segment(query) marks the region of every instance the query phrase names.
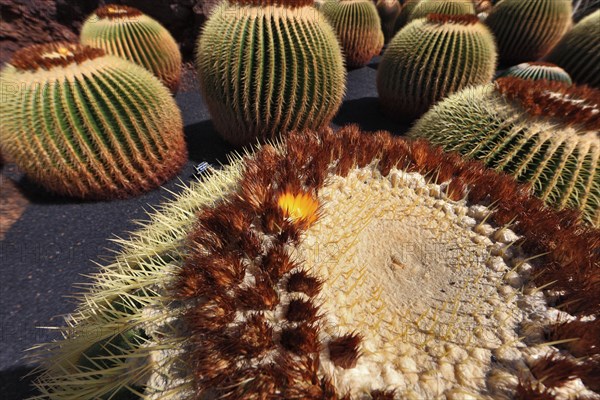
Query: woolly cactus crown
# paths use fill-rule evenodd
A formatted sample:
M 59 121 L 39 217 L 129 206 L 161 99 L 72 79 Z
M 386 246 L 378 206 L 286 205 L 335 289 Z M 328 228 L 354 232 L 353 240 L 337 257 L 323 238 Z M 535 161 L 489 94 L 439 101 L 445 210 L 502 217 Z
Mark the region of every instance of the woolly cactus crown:
M 549 204 L 560 209 L 570 207 L 580 209 L 585 220 L 598 227 L 600 222 L 600 92 L 587 87 L 572 86 L 558 82 L 524 80 L 512 77 L 497 79 L 495 84 L 467 89 L 450 97 L 437 105 L 414 126 L 410 135 L 426 138 L 450 151 L 457 151 L 469 157 L 482 160 L 488 165 L 511 174 L 521 181 L 531 183 L 537 195 Z
M 311 1 L 226 1 L 214 10 L 204 27 L 198 42 L 195 61 L 201 88 L 215 125 L 224 138 L 235 145 L 243 145 L 260 140 L 271 139 L 295 129 L 318 128 L 328 125 L 341 103 L 345 87 L 345 72 L 342 55 L 335 33 L 322 14 L 313 7 Z
M 377 73 L 377 85 L 380 102 L 386 113 L 395 118 L 413 119 L 428 110 L 431 105 L 450 94 L 468 85 L 485 83 L 491 81 L 495 71 L 497 55 L 493 37 L 485 25 L 481 24 L 474 14 L 461 15 L 429 14 L 427 17 L 413 21 L 394 36 L 384 54 Z
M 175 175 L 187 158 L 181 116 L 174 101 L 164 86 L 146 70 L 125 60 L 105 54 L 103 50 L 69 43 L 53 43 L 33 46 L 17 51 L 10 62 L 0 73 L 1 90 L 0 111 L 0 144 L 3 154 L 9 155 L 29 177 L 52 191 L 62 194 L 86 198 L 107 198 L 131 196 L 153 188 Z
M 172 92 L 176 92 L 180 80 L 182 60 L 178 45 L 169 32 L 157 21 L 132 7 L 110 4 L 96 10 L 83 24 L 80 37 L 82 44 L 104 49 L 107 53 L 124 58 L 144 67 L 156 75 Z
M 37 384 L 46 397 L 57 399 L 77 397 L 121 399 L 131 395 L 154 399 L 251 398 L 325 399 L 462 397 L 468 395 L 489 398 L 555 394 L 563 396 L 594 395 L 594 357 L 598 350 L 598 287 L 587 284 L 598 276 L 594 264 L 600 261 L 598 231 L 575 224 L 571 214 L 551 212 L 509 178 L 435 149 L 423 141 L 409 142 L 384 133 L 367 134 L 350 127 L 334 132 L 291 134 L 281 145 L 268 146 L 195 184 L 155 216 L 150 224 L 127 242 L 114 264 L 104 268 L 65 328 L 66 339 L 41 348 L 52 353 Z M 547 284 L 561 296 L 554 300 L 560 311 L 545 304 L 542 288 Z

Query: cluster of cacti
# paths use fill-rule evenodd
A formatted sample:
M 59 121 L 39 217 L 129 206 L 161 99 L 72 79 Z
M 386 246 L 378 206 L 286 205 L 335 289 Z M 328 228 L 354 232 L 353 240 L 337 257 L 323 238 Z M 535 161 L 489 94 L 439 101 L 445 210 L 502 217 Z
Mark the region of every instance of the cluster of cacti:
M 584 219 L 595 226 L 600 226 L 600 92 L 586 87 L 571 86 L 558 82 L 524 80 L 512 77 L 498 79 L 494 84 L 467 89 L 448 98 L 436 106 L 419 120 L 410 132 L 411 136 L 425 138 L 449 151 L 456 151 L 467 157 L 481 160 L 488 166 L 510 174 L 520 181 L 530 183 L 537 196 L 556 209 L 571 208 L 581 210 Z
M 397 17 L 399 16 L 402 8 L 402 6 L 399 0 L 377 0 L 376 7 L 380 18 L 383 34 L 384 32 L 384 42 L 388 43 L 394 35 L 395 31 L 394 29 Z
M 436 102 L 450 94 L 468 85 L 490 82 L 495 72 L 497 55 L 493 37 L 487 28 L 473 15 L 454 16 L 434 14 L 430 14 L 427 18 L 419 19 L 412 22 L 394 36 L 384 54 L 377 73 L 377 86 L 380 102 L 386 113 L 395 118 L 410 119 L 417 117 L 426 111 Z
M 548 53 L 552 48 L 570 28 L 572 23 L 572 6 L 570 1 L 560 0 L 504 0 L 495 5 L 485 21 L 495 36 L 498 48 L 500 63 L 507 66 L 514 65 L 522 62 L 538 60 Z
M 237 146 L 274 138 L 293 130 L 326 127 L 340 107 L 345 88 L 345 72 L 341 50 L 334 31 L 321 13 L 312 7 L 313 1 L 271 0 L 227 0 L 214 10 L 204 27 L 197 45 L 196 65 L 201 88 L 216 128 L 225 139 Z
M 32 46 L 18 51 L 0 74 L 1 99 L 0 104 L 0 145 L 4 154 L 9 155 L 30 178 L 54 192 L 84 198 L 105 198 L 129 196 L 154 188 L 176 174 L 187 158 L 187 154 L 180 113 L 171 95 L 155 76 L 143 68 L 123 59 L 105 54 L 103 50 L 86 46 L 62 43 Z
M 595 396 L 594 362 L 598 344 L 598 289 L 588 284 L 600 254 L 589 251 L 598 246 L 598 231 L 573 222 L 570 214 L 551 211 L 510 178 L 419 141 L 411 142 L 386 133 L 368 134 L 350 126 L 337 131 L 291 133 L 279 146 L 268 145 L 193 185 L 154 216 L 149 225 L 126 241 L 114 264 L 103 268 L 64 328 L 65 339 L 41 347 L 44 367 L 36 383 L 44 398 L 59 399 L 238 399 L 391 399 L 444 397 L 523 398 L 527 394 L 559 394 L 563 396 Z M 560 294 L 549 307 L 539 290 L 548 283 Z M 512 244 L 519 238 L 526 239 L 518 247 Z
M 408 16 L 408 22 L 417 19 L 424 18 L 429 14 L 462 15 L 471 14 L 475 15 L 476 11 L 475 6 L 472 0 L 419 0 Z
M 501 73 L 498 77 L 503 77 L 512 76 L 517 78 L 535 80 L 545 80 L 563 82 L 568 84 L 572 84 L 572 80 L 568 73 L 561 68 L 554 64 L 545 62 L 529 62 L 525 63 L 522 63 L 507 69 Z
M 156 75 L 172 92 L 176 92 L 180 80 L 182 61 L 178 45 L 172 36 L 159 22 L 131 7 L 111 4 L 96 10 L 83 24 L 80 36 L 81 44 L 103 49 L 106 53 L 124 58 L 144 67 Z
M 598 69 L 600 64 L 600 10 L 598 10 L 583 19 L 574 26 L 572 30 L 567 33 L 546 57 L 546 60 L 556 64 L 566 70 L 571 76 L 574 81 L 579 84 L 586 84 L 600 89 L 600 74 Z
M 356 68 L 364 66 L 375 56 L 379 54 L 384 44 L 384 37 L 378 12 L 376 8 L 371 0 L 341 0 L 337 1 L 328 1 L 321 7 L 321 11 L 334 28 L 341 45 L 345 58 L 347 68 Z

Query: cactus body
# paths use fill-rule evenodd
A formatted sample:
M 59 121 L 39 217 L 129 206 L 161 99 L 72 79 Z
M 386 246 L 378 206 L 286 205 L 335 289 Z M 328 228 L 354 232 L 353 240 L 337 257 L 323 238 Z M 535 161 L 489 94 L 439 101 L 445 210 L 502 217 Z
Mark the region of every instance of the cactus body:
M 420 0 L 411 11 L 407 22 L 417 19 L 424 18 L 429 14 L 462 15 L 471 14 L 475 14 L 476 9 L 473 0 Z
M 342 0 L 338 1 L 328 1 L 320 9 L 334 28 L 341 44 L 345 58 L 347 67 L 352 68 L 357 68 L 366 65 L 372 58 L 380 53 L 384 43 L 384 38 L 378 13 L 376 8 L 371 0 Z
M 171 35 L 159 22 L 131 7 L 111 4 L 103 7 L 95 11 L 83 24 L 80 36 L 81 44 L 103 49 L 106 53 L 124 58 L 144 67 L 153 73 L 174 93 L 178 88 L 181 72 L 182 59 L 177 43 Z
M 600 61 L 600 10 L 598 10 L 583 19 L 572 28 L 561 40 L 547 56 L 546 60 L 556 64 L 566 70 L 571 76 L 574 81 L 579 84 L 586 84 L 600 89 L 600 75 L 599 71 Z
M 216 8 L 205 25 L 197 46 L 196 65 L 202 91 L 217 129 L 224 138 L 235 145 L 242 145 L 259 140 L 264 141 L 290 131 L 306 128 L 318 128 L 329 124 L 341 103 L 345 87 L 345 73 L 341 51 L 334 32 L 321 13 L 312 6 L 312 2 L 250 1 L 238 1 L 228 0 Z
M 499 77 L 511 76 L 523 79 L 540 80 L 545 80 L 563 82 L 568 84 L 572 84 L 572 80 L 568 73 L 561 68 L 553 64 L 544 62 L 529 62 L 527 63 L 522 63 L 509 68 L 500 75 Z
M 402 7 L 399 0 L 378 0 L 376 6 L 380 19 L 384 36 L 384 42 L 387 43 L 389 42 L 395 33 L 394 28 L 396 20 L 399 15 L 401 11 Z
M 446 96 L 468 85 L 489 82 L 493 77 L 496 64 L 496 51 L 492 35 L 484 25 L 474 15 L 460 16 L 445 16 L 432 14 L 426 18 L 413 21 L 396 35 L 390 43 L 379 66 L 377 76 L 377 85 L 380 102 L 385 110 L 390 116 L 411 119 L 425 112 L 432 104 Z
M 496 39 L 501 64 L 507 66 L 514 65 L 522 62 L 538 60 L 551 50 L 571 26 L 572 5 L 570 1 L 558 0 L 503 0 L 494 6 L 485 21 L 493 33 Z
M 36 382 L 43 399 L 183 400 L 188 399 L 427 399 L 439 397 L 463 398 L 465 393 L 482 399 L 515 398 L 533 374 L 553 356 L 568 358 L 570 369 L 556 368 L 551 382 L 582 379 L 575 389 L 556 384 L 562 398 L 577 393 L 595 396 L 585 385 L 593 386 L 595 353 L 600 338 L 592 333 L 571 351 L 549 344 L 545 332 L 553 339 L 575 337 L 596 325 L 599 298 L 588 278 L 594 275 L 600 254 L 593 252 L 599 232 L 573 222 L 568 214 L 549 210 L 509 177 L 440 151 L 423 141 L 411 142 L 384 132 L 370 134 L 346 126 L 337 131 L 291 133 L 278 145 L 268 145 L 195 183 L 151 217 L 149 224 L 125 241 L 114 262 L 95 275 L 63 330 L 64 339 L 40 347 L 42 371 Z M 536 289 L 550 283 L 562 294 L 550 307 Z M 567 318 L 584 317 L 575 333 L 570 325 L 552 329 L 558 315 Z M 467 192 L 451 199 L 451 188 Z M 523 245 L 512 245 L 523 237 Z
M 130 196 L 154 188 L 176 174 L 186 160 L 187 156 L 180 113 L 171 95 L 158 79 L 145 69 L 121 58 L 104 54 L 102 50 L 85 46 L 57 43 L 27 48 L 17 52 L 0 74 L 2 93 L 0 104 L 0 143 L 3 153 L 10 156 L 29 177 L 54 192 L 84 198 L 106 198 Z
M 558 209 L 573 208 L 581 210 L 585 219 L 593 225 L 600 226 L 600 129 L 598 106 L 600 102 L 600 92 L 556 82 L 532 81 L 510 77 L 497 79 L 496 83 L 468 89 L 451 96 L 437 105 L 420 119 L 409 134 L 414 137 L 424 137 L 448 151 L 457 151 L 468 157 L 481 160 L 488 166 L 511 174 L 520 181 L 531 183 L 536 194 L 547 203 Z

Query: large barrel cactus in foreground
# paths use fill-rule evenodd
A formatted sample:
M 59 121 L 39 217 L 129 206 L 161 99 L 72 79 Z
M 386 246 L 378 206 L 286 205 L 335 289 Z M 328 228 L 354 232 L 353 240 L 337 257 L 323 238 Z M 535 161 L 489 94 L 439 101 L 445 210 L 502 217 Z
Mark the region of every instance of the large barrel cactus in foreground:
M 85 22 L 82 27 L 80 38 L 82 44 L 103 49 L 107 53 L 124 58 L 144 67 L 155 74 L 172 92 L 176 91 L 180 80 L 182 61 L 178 45 L 172 36 L 159 22 L 131 7 L 112 4 L 97 9 Z
M 201 88 L 216 128 L 224 138 L 235 145 L 251 144 L 258 139 L 264 141 L 295 129 L 318 128 L 328 125 L 340 106 L 345 88 L 345 72 L 341 50 L 333 30 L 322 14 L 312 6 L 313 1 L 271 0 L 227 0 L 214 10 L 204 27 L 198 42 L 196 54 L 196 65 Z
M 426 18 L 416 20 L 405 27 L 393 38 L 384 54 L 377 73 L 377 86 L 380 102 L 385 112 L 393 118 L 413 119 L 426 111 L 436 102 L 450 94 L 468 85 L 485 83 L 491 81 L 495 71 L 497 55 L 493 37 L 487 28 L 481 23 L 475 15 L 462 15 L 456 16 L 431 14 Z
M 572 23 L 572 6 L 570 1 L 562 0 L 503 0 L 494 6 L 485 21 L 492 31 L 496 39 L 500 58 L 500 64 L 507 66 L 514 65 L 522 62 L 538 60 L 551 50 L 552 48 L 570 28 Z
M 375 56 L 379 54 L 384 44 L 384 37 L 379 16 L 376 8 L 373 4 L 371 0 L 341 0 L 337 1 L 326 1 L 320 10 L 325 16 L 334 28 L 341 44 L 345 58 L 347 67 L 352 68 L 360 67 L 365 65 Z
M 598 10 L 583 19 L 570 30 L 546 57 L 546 60 L 554 63 L 565 69 L 577 84 L 586 84 L 600 89 L 600 10 Z
M 169 91 L 147 70 L 126 60 L 105 54 L 103 50 L 62 42 L 28 47 L 17 52 L 0 74 L 0 147 L 30 178 L 56 193 L 84 198 L 107 198 L 131 196 L 156 187 L 177 173 L 188 158 L 180 113 Z
M 537 196 L 557 209 L 574 208 L 581 210 L 585 220 L 596 226 L 600 226 L 600 92 L 586 87 L 579 87 L 557 82 L 523 80 L 511 77 L 497 79 L 496 83 L 467 89 L 448 98 L 436 106 L 419 120 L 409 134 L 414 137 L 423 137 L 449 151 L 456 151 L 468 157 L 481 160 L 487 165 L 510 174 L 523 182 L 530 182 Z
M 572 213 L 551 211 L 510 178 L 440 151 L 423 141 L 410 142 L 383 132 L 369 134 L 350 126 L 337 131 L 291 133 L 281 145 L 265 147 L 194 184 L 154 216 L 150 224 L 127 240 L 114 263 L 102 269 L 83 296 L 79 307 L 67 320 L 64 339 L 41 347 L 43 371 L 36 382 L 45 399 L 150 399 L 154 400 L 275 399 L 329 400 L 465 398 L 593 398 L 600 389 L 594 371 L 597 362 L 600 298 L 598 286 L 590 285 L 600 261 L 600 232 L 574 222 Z

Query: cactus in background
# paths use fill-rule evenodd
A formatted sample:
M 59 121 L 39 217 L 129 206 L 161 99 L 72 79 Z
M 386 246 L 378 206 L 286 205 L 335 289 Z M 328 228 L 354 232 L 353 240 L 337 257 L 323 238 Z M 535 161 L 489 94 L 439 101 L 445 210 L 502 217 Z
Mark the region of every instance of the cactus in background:
M 574 81 L 579 84 L 586 84 L 600 89 L 600 74 L 598 70 L 600 63 L 600 10 L 598 10 L 583 19 L 572 28 L 561 40 L 547 56 L 546 60 L 556 64 L 566 70 L 571 76 Z
M 396 20 L 400 13 L 402 7 L 399 0 L 378 0 L 376 6 L 380 18 L 383 34 L 384 32 L 384 43 L 388 43 L 391 39 L 395 33 L 394 28 Z
M 522 62 L 538 60 L 551 50 L 571 26 L 572 5 L 570 1 L 560 0 L 503 0 L 494 6 L 485 21 L 495 36 L 501 64 L 507 66 L 514 65 Z
M 473 15 L 454 16 L 431 14 L 426 18 L 415 20 L 395 35 L 385 52 L 377 73 L 377 85 L 380 102 L 386 112 L 393 118 L 413 119 L 426 111 L 434 103 L 452 93 L 468 85 L 485 83 L 491 81 L 494 75 L 497 55 L 493 37 L 487 28 Z
M 561 68 L 554 64 L 545 62 L 530 62 L 526 63 L 522 63 L 509 68 L 497 77 L 503 77 L 512 76 L 517 78 L 535 80 L 545 80 L 563 82 L 568 84 L 572 84 L 572 80 L 568 73 Z
M 537 196 L 555 208 L 576 208 L 582 211 L 584 219 L 595 226 L 600 227 L 600 92 L 586 87 L 571 86 L 558 82 L 524 80 L 512 77 L 498 79 L 495 83 L 468 89 L 453 95 L 437 105 L 420 119 L 408 134 L 414 137 L 424 137 L 448 151 L 457 151 L 467 157 L 481 160 L 487 165 L 510 174 L 520 181 L 531 183 Z
M 205 98 L 216 128 L 226 140 L 235 145 L 243 145 L 259 140 L 263 142 L 293 130 L 308 128 L 318 128 L 328 125 L 340 106 L 345 88 L 345 72 L 342 55 L 335 33 L 320 11 L 316 10 L 310 0 L 295 1 L 289 0 L 227 0 L 214 10 L 204 27 L 198 42 L 195 60 L 202 92 Z
M 106 53 L 124 58 L 144 67 L 155 74 L 172 92 L 176 92 L 180 80 L 182 60 L 178 45 L 172 36 L 160 23 L 132 7 L 110 4 L 96 10 L 85 22 L 82 27 L 80 38 L 82 44 L 103 49 Z
M 554 387 L 559 398 L 572 398 L 574 393 L 593 398 L 594 368 L 600 337 L 592 331 L 597 324 L 600 297 L 590 281 L 600 261 L 597 230 L 575 223 L 569 213 L 549 210 L 513 179 L 434 148 L 424 141 L 410 141 L 382 132 L 371 134 L 350 126 L 336 131 L 290 133 L 279 145 L 267 145 L 196 182 L 151 216 L 149 223 L 125 241 L 114 262 L 92 276 L 62 331 L 65 338 L 39 347 L 41 370 L 36 382 L 43 399 L 181 400 L 186 399 L 401 399 L 464 398 L 465 392 L 476 398 L 527 398 L 523 392 L 538 393 Z M 561 294 L 545 305 L 543 288 L 550 284 Z M 549 379 L 535 372 L 551 367 L 556 356 L 561 362 Z M 578 342 L 560 340 L 585 335 Z M 558 317 L 570 323 L 556 325 Z
M 407 22 L 417 19 L 423 18 L 430 14 L 460 15 L 475 14 L 476 12 L 475 6 L 472 0 L 420 0 L 411 11 Z
M 404 27 L 408 23 L 408 19 L 414 7 L 418 4 L 420 0 L 407 0 L 402 4 L 402 8 L 400 13 L 396 19 L 394 26 L 394 32 L 396 33 Z
M 366 65 L 372 58 L 380 53 L 384 43 L 384 38 L 378 13 L 371 0 L 340 0 L 338 1 L 328 1 L 321 7 L 321 11 L 334 28 L 342 47 L 346 62 L 346 66 L 350 68 L 356 68 Z
M 131 196 L 154 188 L 176 174 L 187 159 L 187 155 L 180 112 L 168 90 L 149 71 L 126 60 L 105 54 L 103 50 L 62 42 L 28 47 L 17 52 L 0 74 L 1 91 L 0 110 L 0 144 L 3 154 L 11 157 L 30 178 L 56 193 L 84 198 L 107 198 Z

